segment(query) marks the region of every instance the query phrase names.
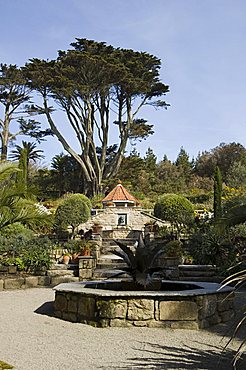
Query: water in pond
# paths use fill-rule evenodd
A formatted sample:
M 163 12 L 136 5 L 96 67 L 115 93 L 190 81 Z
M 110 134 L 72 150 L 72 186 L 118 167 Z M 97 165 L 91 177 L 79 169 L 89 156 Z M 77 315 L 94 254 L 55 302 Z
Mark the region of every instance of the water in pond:
M 183 291 L 188 290 L 201 289 L 201 287 L 191 283 L 183 283 L 163 281 L 154 281 L 146 287 L 140 286 L 142 285 L 137 284 L 133 281 L 125 281 L 105 282 L 95 282 L 87 284 L 85 288 L 96 289 L 108 290 L 123 291 L 163 291 L 167 292 L 168 291 Z

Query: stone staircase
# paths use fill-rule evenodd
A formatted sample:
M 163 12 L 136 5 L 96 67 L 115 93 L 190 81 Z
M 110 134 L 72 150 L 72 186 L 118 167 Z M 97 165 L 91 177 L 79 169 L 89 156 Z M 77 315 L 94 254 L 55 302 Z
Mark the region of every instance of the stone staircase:
M 51 285 L 57 285 L 61 283 L 78 281 L 79 280 L 78 275 L 78 265 L 68 264 L 69 265 L 61 264 L 53 264 L 49 270 L 47 272 L 47 277 L 48 275 L 51 281 Z
M 127 266 L 125 262 L 119 257 L 115 255 L 111 254 L 106 254 L 101 256 L 97 262 L 97 266 L 93 273 L 93 278 L 96 279 L 104 279 L 116 277 L 116 274 L 120 273 L 122 270 L 120 269 Z M 125 277 L 129 275 L 125 274 L 120 276 L 121 277 Z
M 93 279 L 104 279 L 117 277 L 116 275 L 122 271 L 121 268 L 126 267 L 126 263 L 119 257 L 113 254 L 112 251 L 117 250 L 121 250 L 113 238 L 103 238 L 102 243 L 101 255 L 97 262 L 97 266 L 93 273 Z M 128 238 L 126 239 L 120 239 L 120 241 L 128 246 L 133 248 L 136 241 L 135 239 Z M 121 277 L 128 277 L 127 273 L 120 276 Z
M 179 270 L 180 280 L 191 281 L 199 281 L 220 282 L 224 278 L 219 276 L 218 275 L 216 266 L 208 265 L 194 265 L 190 264 L 192 265 L 179 265 Z
M 116 243 L 114 239 L 110 238 L 103 238 L 102 241 L 102 254 L 105 255 L 111 255 L 112 250 L 120 250 L 119 246 Z M 136 239 L 131 238 L 127 238 L 125 239 L 117 239 L 121 242 L 126 245 L 130 247 L 133 247 L 136 242 Z

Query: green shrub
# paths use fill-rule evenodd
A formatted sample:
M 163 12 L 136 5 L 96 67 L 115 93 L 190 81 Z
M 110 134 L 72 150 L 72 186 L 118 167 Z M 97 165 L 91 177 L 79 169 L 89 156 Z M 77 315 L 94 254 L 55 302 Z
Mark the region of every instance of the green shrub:
M 245 258 L 246 252 L 246 222 L 244 223 L 233 226 L 229 228 L 228 233 L 230 239 L 235 249 L 235 252 L 237 256 L 237 262 L 241 261 L 241 259 Z
M 229 213 L 231 209 L 238 207 L 242 205 L 246 204 L 246 196 L 240 194 L 240 195 L 232 197 L 228 199 L 223 202 L 223 214 L 225 214 Z
M 222 234 L 212 227 L 204 232 L 197 232 L 192 235 L 188 243 L 188 249 L 189 253 L 193 256 L 195 263 L 200 264 L 210 264 L 215 265 L 219 267 L 224 270 L 234 263 L 236 256 L 236 251 L 231 241 L 226 234 Z
M 159 218 L 163 220 L 168 221 L 173 225 L 180 231 L 183 226 L 188 226 L 192 224 L 194 220 L 193 206 L 191 202 L 183 196 L 174 194 L 163 194 L 157 201 L 154 208 L 154 215 Z
M 24 262 L 22 258 L 20 257 L 11 257 L 9 258 L 2 258 L 1 263 L 4 266 L 8 266 L 13 265 L 17 267 L 19 271 L 25 270 L 26 267 Z
M 189 200 L 194 204 L 196 204 L 196 208 L 197 208 L 197 204 L 204 204 L 210 202 L 213 197 L 213 193 L 211 192 L 207 192 L 209 193 L 194 194 L 188 195 L 187 198 Z
M 90 200 L 86 195 L 80 193 L 77 193 L 73 194 L 69 194 L 65 196 L 65 201 L 69 199 L 78 199 L 79 201 L 81 200 L 85 202 L 89 209 L 93 208 L 92 207 L 92 204 Z
M 216 166 L 214 176 L 214 218 L 217 219 L 221 218 L 222 216 L 222 177 L 220 169 L 218 166 Z
M 25 247 L 28 239 L 25 235 L 20 234 L 18 235 L 13 235 L 9 237 L 0 236 L 0 256 L 4 255 L 7 257 L 15 257 L 20 255 Z
M 164 252 L 167 257 L 182 257 L 183 253 L 183 246 L 181 241 L 177 240 L 171 240 L 166 244 L 164 248 Z
M 51 260 L 50 253 L 52 248 L 52 244 L 50 240 L 46 237 L 45 238 L 37 237 L 27 242 L 22 254 L 23 263 L 24 263 L 26 271 L 31 272 L 35 272 L 44 268 L 47 269 L 50 267 L 52 261 Z
M 58 207 L 55 214 L 55 225 L 58 230 L 65 230 L 69 227 L 71 227 L 72 231 L 71 237 L 73 238 L 76 232 L 76 228 L 82 223 L 86 222 L 90 216 L 90 209 L 88 205 L 90 201 L 83 198 L 87 198 L 81 194 L 75 194 L 68 197 Z
M 91 199 L 91 206 L 88 208 L 95 208 L 99 209 L 103 208 L 103 205 L 101 201 L 105 196 L 103 193 L 100 193 L 96 195 Z
M 25 238 L 20 235 L 13 237 L 8 238 L 4 237 L 0 237 L 0 263 L 3 265 L 13 265 L 17 266 L 19 270 L 25 270 L 28 272 L 34 272 L 39 269 L 45 268 L 49 268 L 51 264 L 50 254 L 52 243 L 48 238 L 37 237 L 30 239 Z
M 25 238 L 27 239 L 31 239 L 34 235 L 34 232 L 22 224 L 18 222 L 9 225 L 0 230 L 0 235 L 7 237 L 15 236 L 17 235 L 21 235 Z

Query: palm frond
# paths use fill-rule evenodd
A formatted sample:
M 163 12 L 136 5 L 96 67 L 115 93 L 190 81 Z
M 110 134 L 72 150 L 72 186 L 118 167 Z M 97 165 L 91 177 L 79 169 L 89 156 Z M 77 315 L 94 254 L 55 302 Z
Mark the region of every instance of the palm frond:
M 0 184 L 4 181 L 9 179 L 11 175 L 12 175 L 18 171 L 19 171 L 17 165 L 11 162 L 3 161 L 5 162 L 0 162 Z

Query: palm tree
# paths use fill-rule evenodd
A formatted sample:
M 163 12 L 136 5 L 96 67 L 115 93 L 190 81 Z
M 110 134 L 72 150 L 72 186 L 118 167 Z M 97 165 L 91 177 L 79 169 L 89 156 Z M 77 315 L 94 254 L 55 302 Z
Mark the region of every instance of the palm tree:
M 18 188 L 14 182 L 13 177 L 19 170 L 15 164 L 7 162 L 0 162 L 0 229 L 17 222 L 31 226 L 37 225 L 42 225 L 46 224 L 50 222 L 50 218 L 48 214 L 36 206 L 34 202 L 24 197 L 25 193 L 22 188 Z
M 22 141 L 22 147 L 18 145 L 16 145 L 15 150 L 12 151 L 11 158 L 15 160 L 19 160 L 24 149 L 25 149 L 27 158 L 27 166 L 29 165 L 30 161 L 36 162 L 36 161 L 44 158 L 44 156 L 40 153 L 43 153 L 43 150 L 36 150 L 36 143 L 26 142 L 27 141 Z
M 36 150 L 36 145 L 37 144 L 24 141 L 22 141 L 22 147 L 16 144 L 16 148 L 12 152 L 11 158 L 19 161 L 19 169 L 21 170 L 17 175 L 17 182 L 20 184 L 24 185 L 24 187 L 27 187 L 29 168 L 30 161 L 36 162 L 38 160 L 44 158 L 44 157 L 41 153 L 44 151 L 40 150 Z

